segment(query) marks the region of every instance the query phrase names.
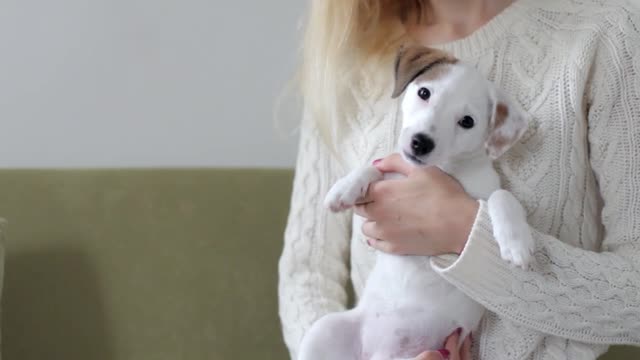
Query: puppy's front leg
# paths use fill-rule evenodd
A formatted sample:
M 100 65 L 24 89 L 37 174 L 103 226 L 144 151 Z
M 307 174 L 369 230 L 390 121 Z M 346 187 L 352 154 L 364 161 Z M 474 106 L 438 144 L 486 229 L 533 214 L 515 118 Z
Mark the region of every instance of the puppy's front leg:
M 324 204 L 332 211 L 337 212 L 345 210 L 355 205 L 358 200 L 364 197 L 370 184 L 383 179 L 383 173 L 373 166 L 368 166 L 353 171 L 345 177 L 337 181 L 330 190 L 326 196 Z
M 533 258 L 533 254 L 535 249 L 535 243 L 526 219 L 526 212 L 518 200 L 509 192 L 505 190 L 497 190 L 488 198 L 488 208 L 492 223 L 495 238 L 499 245 L 502 258 L 517 266 L 526 269 Z

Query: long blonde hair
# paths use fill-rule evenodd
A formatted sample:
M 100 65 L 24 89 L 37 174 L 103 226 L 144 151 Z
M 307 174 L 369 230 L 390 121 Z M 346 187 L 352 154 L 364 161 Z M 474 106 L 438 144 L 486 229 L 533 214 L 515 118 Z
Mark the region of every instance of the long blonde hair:
M 398 48 L 407 39 L 403 24 L 411 14 L 422 14 L 423 0 L 311 0 L 303 44 L 302 64 L 300 74 L 300 83 L 304 106 L 318 126 L 326 140 L 333 143 L 346 119 L 355 114 L 356 108 L 354 97 L 355 92 L 366 82 L 373 88 L 381 92 L 385 90 L 385 81 L 389 80 L 392 73 L 391 62 Z

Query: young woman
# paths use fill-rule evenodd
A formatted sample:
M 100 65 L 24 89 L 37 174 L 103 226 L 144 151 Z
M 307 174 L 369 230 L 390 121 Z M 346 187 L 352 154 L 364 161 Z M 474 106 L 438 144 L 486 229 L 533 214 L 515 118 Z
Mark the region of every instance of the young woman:
M 640 344 L 640 14 L 634 6 L 623 1 L 567 0 L 312 0 L 304 46 L 302 84 L 305 106 L 297 168 L 283 253 L 280 262 L 280 312 L 285 339 L 293 358 L 304 333 L 314 321 L 326 313 L 345 310 L 349 278 L 358 296 L 375 259 L 374 249 L 404 255 L 432 255 L 431 264 L 444 278 L 489 309 L 473 339 L 472 359 L 595 359 L 612 344 Z M 470 198 L 452 178 L 435 169 L 414 169 L 394 155 L 375 163 L 381 170 L 404 173 L 407 179 L 380 182 L 370 189 L 366 204 L 354 211 L 368 220 L 362 229 L 351 229 L 352 213 L 334 215 L 321 206 L 323 197 L 334 182 L 356 166 L 392 154 L 401 122 L 397 100 L 391 100 L 393 58 L 400 44 L 411 42 L 440 48 L 473 65 L 513 97 L 531 114 L 530 126 L 520 142 L 495 163 L 505 189 L 511 191 L 527 210 L 530 229 L 537 243 L 534 265 L 527 271 L 512 267 L 501 258 L 485 202 Z M 470 359 L 469 353 L 451 353 L 452 357 Z M 424 353 L 424 358 L 438 359 L 441 353 Z

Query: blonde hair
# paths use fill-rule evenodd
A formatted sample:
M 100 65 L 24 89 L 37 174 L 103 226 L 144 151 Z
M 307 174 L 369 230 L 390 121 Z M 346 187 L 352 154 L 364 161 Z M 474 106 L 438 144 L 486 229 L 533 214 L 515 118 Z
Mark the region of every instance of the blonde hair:
M 398 48 L 407 38 L 403 24 L 411 14 L 422 14 L 423 0 L 312 0 L 307 21 L 303 45 L 302 64 L 299 75 L 302 96 L 307 112 L 317 124 L 324 138 L 333 144 L 347 119 L 355 114 L 356 110 L 354 94 L 366 83 L 368 88 L 379 90 L 378 94 L 368 94 L 374 96 L 383 94 L 392 75 L 392 62 Z

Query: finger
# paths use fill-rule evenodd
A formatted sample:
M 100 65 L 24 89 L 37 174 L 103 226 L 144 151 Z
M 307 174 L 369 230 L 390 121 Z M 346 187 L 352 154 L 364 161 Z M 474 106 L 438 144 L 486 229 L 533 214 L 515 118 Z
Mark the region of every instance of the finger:
M 408 175 L 415 169 L 413 165 L 404 160 L 401 155 L 396 153 L 389 156 L 376 163 L 375 165 L 377 169 L 384 173 L 388 173 L 390 172 L 403 174 Z
M 354 213 L 366 219 L 376 221 L 374 220 L 379 220 L 377 216 L 379 204 L 375 202 L 369 202 L 356 205 L 354 209 Z
M 361 229 L 363 234 L 369 239 L 384 239 L 384 237 L 378 222 L 372 221 L 367 221 L 365 222 L 364 222 Z
M 387 195 L 391 187 L 395 186 L 396 182 L 389 180 L 382 180 L 371 183 L 368 187 L 366 193 L 362 198 L 358 200 L 357 204 L 363 204 L 371 202 L 374 202 Z
M 376 187 L 376 183 L 377 184 L 381 182 L 380 181 L 369 184 L 369 185 L 366 192 L 364 196 L 360 198 L 356 201 L 356 205 L 359 205 L 368 203 L 376 201 L 374 195 L 376 193 L 372 191 L 372 188 Z
M 368 211 L 367 206 L 368 208 L 369 204 L 374 204 L 371 202 L 366 202 L 368 203 L 362 202 L 360 202 L 356 204 L 354 208 L 354 212 L 355 214 L 368 219 Z
M 469 334 L 463 343 L 462 347 L 460 351 L 460 356 L 461 360 L 472 360 L 471 354 L 472 340 L 471 334 Z
M 393 238 L 386 232 L 384 227 L 379 222 L 373 221 L 367 221 L 363 223 L 361 231 L 367 240 L 367 244 L 373 248 L 386 253 L 399 255 L 403 255 L 402 248 L 396 241 L 388 241 L 387 239 Z
M 367 238 L 367 242 L 371 247 L 383 252 L 390 254 L 399 255 L 403 255 L 401 250 L 397 243 L 387 241 L 375 238 Z
M 435 351 L 431 351 L 425 352 L 421 354 L 413 360 L 445 360 L 449 359 L 449 354 L 448 350 L 442 349 L 441 350 Z
M 449 359 L 452 360 L 462 360 L 458 347 L 459 340 L 460 338 L 461 328 L 457 330 L 452 334 L 448 337 L 445 343 L 444 348 L 449 351 L 451 355 L 450 355 Z

